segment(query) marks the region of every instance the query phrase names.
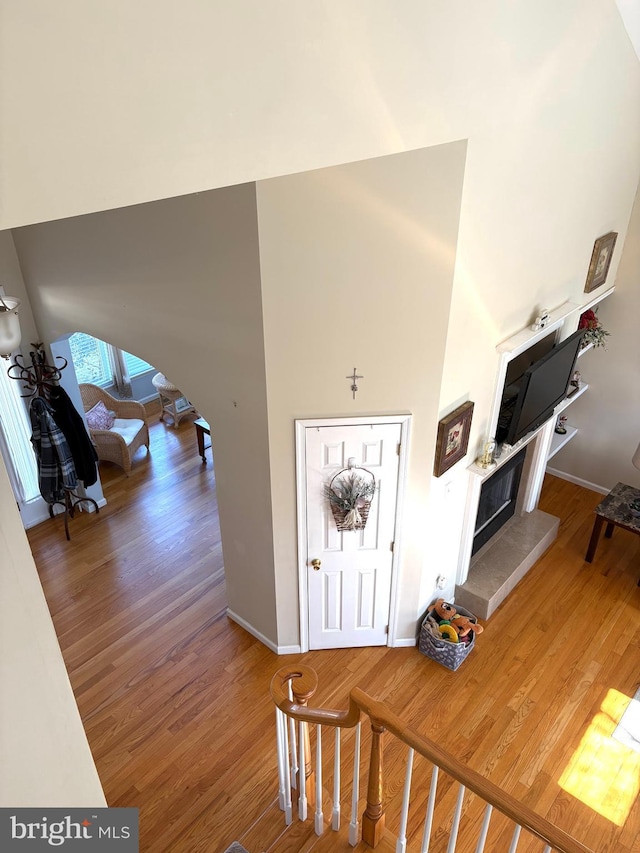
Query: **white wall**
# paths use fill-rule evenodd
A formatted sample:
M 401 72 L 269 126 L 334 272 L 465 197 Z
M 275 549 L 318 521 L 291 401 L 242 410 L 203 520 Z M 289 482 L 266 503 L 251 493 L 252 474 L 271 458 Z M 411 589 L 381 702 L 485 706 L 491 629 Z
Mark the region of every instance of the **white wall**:
M 0 94 L 4 132 L 0 140 L 0 184 L 3 188 L 0 229 L 430 146 L 463 138 L 473 139 L 472 164 L 483 177 L 487 208 L 500 201 L 503 180 L 515 184 L 524 178 L 518 213 L 528 208 L 527 189 L 550 150 L 570 133 L 579 142 L 596 130 L 601 142 L 614 126 L 623 134 L 629 119 L 630 95 L 637 83 L 637 61 L 613 0 L 539 0 L 535 3 L 416 0 L 342 0 L 302 4 L 295 0 L 209 0 L 144 0 L 89 4 L 81 0 L 35 1 L 4 4 L 0 34 Z M 502 148 L 505 139 L 520 140 L 520 158 L 506 158 L 497 175 L 483 167 L 483 145 L 474 150 L 479 136 Z M 554 192 L 552 170 L 548 179 L 532 182 L 535 196 Z M 592 157 L 592 142 L 577 149 L 576 160 Z M 552 234 L 553 206 L 547 204 Z M 539 133 L 531 124 L 542 118 Z M 489 215 L 486 229 L 495 235 Z
M 583 287 L 594 238 L 613 229 L 621 235 L 608 279 L 615 279 L 640 168 L 640 68 L 613 0 L 522 3 L 492 0 L 479 4 L 430 0 L 355 0 L 311 5 L 289 0 L 219 2 L 148 0 L 88 4 L 78 0 L 4 4 L 0 32 L 0 187 L 0 229 L 468 139 L 466 172 L 439 415 L 470 394 L 476 405 L 469 462 L 484 435 L 494 388 L 497 343 L 526 324 L 536 307 L 584 298 Z M 226 192 L 223 213 L 207 195 L 171 202 L 161 213 L 133 211 L 59 223 L 16 236 L 43 338 L 81 329 L 136 351 L 183 387 L 216 427 L 218 487 L 235 511 L 227 516 L 221 499 L 226 564 L 238 568 L 229 590 L 273 637 L 276 623 L 273 577 L 248 584 L 246 567 L 274 557 L 253 547 L 271 541 L 269 449 L 280 457 L 291 433 L 254 445 L 266 418 L 261 323 L 252 295 L 258 284 L 254 211 L 243 188 Z M 637 405 L 631 402 L 638 379 L 630 317 L 637 316 L 637 276 L 620 270 L 620 288 L 601 312 L 616 340 L 609 352 L 585 356 L 618 379 L 624 402 L 609 395 L 597 414 L 604 422 L 588 452 L 593 460 L 584 477 L 603 477 L 603 465 L 627 478 L 629 451 L 637 441 Z M 428 545 L 422 596 L 428 596 L 435 574 L 452 572 L 457 544 L 450 520 L 460 516 L 466 487 L 463 462 L 450 475 L 419 486 L 418 505 L 428 501 L 424 538 Z M 250 472 L 260 491 L 250 535 L 229 520 L 242 509 L 241 483 Z M 432 402 L 423 404 L 421 458 L 431 471 Z M 270 407 L 281 393 L 287 416 L 309 414 L 310 401 L 288 399 L 286 391 L 270 388 Z M 0 233 L 0 270 L 20 278 L 8 236 Z M 286 585 L 291 579 L 289 534 L 274 544 Z M 7 540 L 22 543 L 15 567 L 28 564 L 26 540 L 13 519 Z M 267 307 L 266 335 L 274 337 L 275 294 Z M 379 388 L 389 406 L 408 405 L 383 384 Z M 292 497 L 292 485 L 274 509 L 279 523 Z M 24 615 L 39 637 L 42 612 Z M 362 357 L 372 365 L 374 382 L 384 374 L 373 358 Z M 358 405 L 380 408 L 379 400 L 359 396 Z M 3 471 L 0 498 L 12 503 Z M 323 390 L 322 407 L 339 405 Z M 76 713 L 71 706 L 66 714 L 72 731 Z M 450 536 L 434 536 L 445 522 Z M 4 602 L 21 601 L 13 589 Z M 287 352 L 275 345 L 274 359 Z
M 552 466 L 574 478 L 608 491 L 619 481 L 640 488 L 640 471 L 633 466 L 631 460 L 640 439 L 640 350 L 637 330 L 640 313 L 640 192 L 636 199 L 616 281 L 616 291 L 598 307 L 598 315 L 605 329 L 610 332 L 605 349 L 599 348 L 591 350 L 582 356 L 578 365 L 584 381 L 589 384 L 589 390 L 567 410 L 570 423 L 579 427 L 579 434 L 553 458 Z
M 442 414 L 469 391 L 476 405 L 467 460 L 432 485 L 428 518 L 435 527 L 463 515 L 467 489 L 465 466 L 478 454 L 486 438 L 498 364 L 497 344 L 527 325 L 541 307 L 555 308 L 568 299 L 583 305 L 593 294 L 584 294 L 584 284 L 595 238 L 612 230 L 620 233 L 607 283 L 615 280 L 640 171 L 640 66 L 613 3 L 552 4 L 544 3 L 513 5 L 496 19 L 484 3 L 476 9 L 493 31 L 488 34 L 477 20 L 479 42 L 486 38 L 488 68 L 477 71 L 485 88 L 476 94 L 484 117 L 469 109 L 469 142 L 452 304 L 441 399 Z M 460 541 L 453 535 L 434 539 L 432 582 L 425 578 L 426 595 L 439 570 L 449 579 L 443 595 L 452 595 Z M 612 447 L 594 449 L 606 464 L 618 456 L 618 466 L 635 430 L 628 419 L 617 422 Z M 615 366 L 627 384 L 636 384 L 635 364 L 624 359 Z M 635 310 L 633 301 L 621 310 Z
M 0 806 L 97 806 L 106 804 L 33 560 L 4 466 L 0 465 L 0 767 Z
M 106 805 L 47 607 L 22 522 L 4 465 L 0 459 L 0 768 L 0 806 L 102 806 Z M 7 294 L 21 298 L 20 320 L 27 353 L 28 342 L 39 340 L 11 235 L 4 231 L 0 236 L 0 280 Z M 0 360 L 0 369 L 7 369 L 8 363 Z
M 258 183 L 257 191 L 264 315 L 279 638 L 280 645 L 298 642 L 294 427 L 295 418 L 413 413 L 413 421 L 401 556 L 399 598 L 399 638 L 415 637 L 421 575 L 428 545 L 423 535 L 431 475 L 464 170 L 466 143 L 457 143 Z M 355 367 L 363 375 L 355 401 L 346 377 Z
M 439 412 L 443 415 L 469 394 L 476 404 L 468 463 L 485 437 L 497 366 L 496 344 L 525 325 L 539 306 L 555 307 L 569 297 L 580 301 L 594 238 L 615 229 L 620 235 L 609 277 L 614 281 L 640 171 L 640 65 L 613 0 L 522 3 L 492 0 L 479 4 L 420 0 L 307 4 L 286 0 L 227 4 L 192 0 L 178 6 L 165 0 L 132 4 L 120 0 L 97 8 L 75 0 L 63 0 L 55 6 L 40 0 L 5 8 L 0 40 L 0 94 L 5 132 L 0 140 L 0 179 L 3 195 L 0 225 L 6 227 L 406 151 L 469 139 L 451 311 Z M 460 516 L 465 495 L 463 462 L 431 486 L 429 524 Z M 455 538 L 429 538 L 433 576 L 456 565 Z M 633 429 L 622 419 L 613 451 L 621 461 Z M 92 295 L 82 310 L 85 315 L 104 304 Z
M 276 624 L 262 322 L 254 185 L 242 186 L 14 230 L 14 238 L 40 332 L 47 341 L 75 331 L 85 331 L 144 358 L 171 379 L 214 427 L 213 436 L 217 492 L 230 608 L 273 642 L 276 637 Z M 194 465 L 199 465 L 194 436 Z
M 638 56 L 640 57 L 640 4 L 635 0 L 616 0 L 616 4 L 619 10 L 631 41 Z
M 471 388 L 476 407 L 471 441 L 475 452 L 485 434 L 495 372 L 495 344 L 524 326 L 537 307 L 580 297 L 594 239 L 612 229 L 621 233 L 609 280 L 614 280 L 640 170 L 640 66 L 614 0 L 541 0 L 535 3 L 406 0 L 400 6 L 391 0 L 299 4 L 293 0 L 219 2 L 148 0 L 134 4 L 121 0 L 98 7 L 75 0 L 62 0 L 53 8 L 44 0 L 4 8 L 0 40 L 0 94 L 5 132 L 0 139 L 1 228 L 422 148 L 463 138 L 469 141 L 452 308 L 440 410 L 444 413 Z M 467 357 L 469 331 L 474 335 L 474 358 Z

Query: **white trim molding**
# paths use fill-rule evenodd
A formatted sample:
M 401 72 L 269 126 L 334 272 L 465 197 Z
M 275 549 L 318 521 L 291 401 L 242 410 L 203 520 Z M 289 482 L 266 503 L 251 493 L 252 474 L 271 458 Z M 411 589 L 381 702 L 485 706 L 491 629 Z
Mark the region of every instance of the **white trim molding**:
M 229 608 L 227 608 L 226 615 L 233 621 L 266 646 L 273 652 L 278 655 L 293 654 L 298 654 L 301 650 L 299 645 L 279 646 L 255 628 L 249 623 Z
M 575 476 L 563 471 L 551 467 L 547 467 L 545 472 L 552 475 L 590 490 L 605 495 L 609 493 L 610 489 Z

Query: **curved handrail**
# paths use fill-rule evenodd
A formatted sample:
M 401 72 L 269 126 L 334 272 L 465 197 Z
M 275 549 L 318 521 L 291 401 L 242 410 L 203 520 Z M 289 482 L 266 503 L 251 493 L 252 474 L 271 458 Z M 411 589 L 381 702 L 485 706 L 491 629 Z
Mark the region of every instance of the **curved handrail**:
M 314 694 L 317 688 L 318 681 L 316 672 L 311 667 L 301 664 L 293 671 L 288 667 L 284 667 L 277 671 L 271 680 L 270 691 L 274 702 L 279 709 L 289 716 L 299 721 L 344 728 L 354 727 L 360 721 L 360 710 L 354 701 L 349 696 L 349 707 L 346 711 L 318 708 L 307 708 L 306 703 Z M 290 684 L 295 702 L 289 698 L 289 684 Z
M 333 709 L 307 707 L 306 702 L 315 694 L 318 683 L 317 674 L 311 667 L 299 664 L 294 671 L 289 667 L 283 667 L 273 676 L 270 689 L 272 698 L 279 709 L 292 718 L 300 721 L 347 728 L 355 726 L 364 712 L 375 725 L 387 730 L 433 764 L 438 766 L 458 782 L 535 836 L 563 853 L 594 853 L 591 849 L 582 844 L 474 770 L 459 762 L 435 742 L 417 732 L 407 725 L 383 703 L 373 698 L 357 686 L 349 693 L 349 709 L 341 711 Z M 293 700 L 288 697 L 290 684 Z

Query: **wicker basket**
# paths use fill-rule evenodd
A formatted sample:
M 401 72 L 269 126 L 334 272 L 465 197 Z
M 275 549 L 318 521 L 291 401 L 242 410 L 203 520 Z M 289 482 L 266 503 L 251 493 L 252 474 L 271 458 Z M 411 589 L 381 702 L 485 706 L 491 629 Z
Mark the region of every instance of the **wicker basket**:
M 347 523 L 346 519 L 349 514 L 350 510 L 344 510 L 330 499 L 329 502 L 334 520 L 338 531 L 346 531 L 363 530 L 366 525 L 373 496 L 369 501 L 363 496 L 357 498 L 357 502 L 356 507 L 361 519 L 357 524 Z M 375 477 L 373 473 L 364 467 L 350 466 L 339 471 L 334 475 L 326 488 L 335 494 L 335 490 L 333 485 L 337 478 L 345 474 L 349 474 L 353 473 L 359 476 L 362 471 L 371 478 L 373 492 L 375 492 Z
M 419 641 L 419 651 L 445 667 L 453 671 L 457 670 L 474 648 L 475 644 L 475 633 L 471 632 L 471 643 L 455 643 L 444 639 L 440 640 L 434 637 L 426 624 L 428 617 L 434 615 L 434 611 L 430 608 L 421 626 Z M 457 612 L 467 617 L 473 622 L 477 622 L 477 618 L 467 610 L 456 605 Z
M 334 504 L 330 503 L 332 514 L 338 531 L 343 531 L 362 530 L 365 528 L 371 504 L 371 502 L 366 502 L 363 506 L 358 508 L 361 518 L 361 523 L 349 527 L 345 522 L 347 511 L 342 510 Z

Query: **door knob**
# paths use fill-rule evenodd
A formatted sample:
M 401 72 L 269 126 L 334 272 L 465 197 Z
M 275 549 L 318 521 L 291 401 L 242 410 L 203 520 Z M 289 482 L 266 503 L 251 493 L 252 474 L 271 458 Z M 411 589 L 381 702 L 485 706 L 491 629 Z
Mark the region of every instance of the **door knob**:
M 319 571 L 321 566 L 321 560 L 319 559 L 314 559 L 310 562 L 312 566 L 315 571 Z

